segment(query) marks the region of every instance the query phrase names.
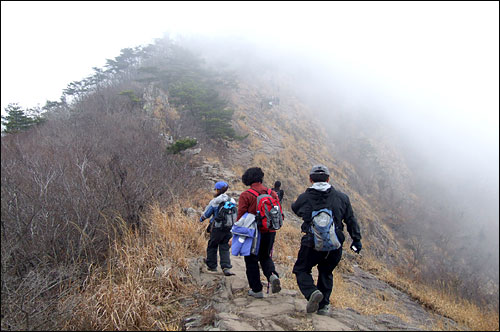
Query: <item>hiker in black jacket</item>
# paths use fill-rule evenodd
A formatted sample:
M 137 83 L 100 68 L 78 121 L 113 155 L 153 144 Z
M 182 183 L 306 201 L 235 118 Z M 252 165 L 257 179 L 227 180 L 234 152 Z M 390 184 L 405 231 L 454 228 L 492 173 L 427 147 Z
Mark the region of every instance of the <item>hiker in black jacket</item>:
M 281 184 L 281 182 L 280 181 L 276 181 L 274 185 L 274 188 L 271 189 L 276 192 L 278 196 L 281 205 L 284 194 L 284 192 L 281 188 L 280 190 Z
M 352 210 L 349 197 L 345 194 L 336 190 L 328 183 L 330 174 L 328 168 L 322 165 L 315 165 L 310 172 L 310 181 L 313 185 L 299 196 L 291 206 L 294 213 L 303 219 L 302 232 L 306 233 L 302 238 L 297 260 L 292 271 L 296 275 L 297 283 L 302 293 L 308 301 L 306 308 L 307 313 L 316 312 L 321 315 L 327 315 L 330 309 L 329 300 L 333 285 L 333 271 L 340 261 L 342 254 L 342 244 L 345 239 L 342 221 L 347 225 L 347 230 L 353 241 L 350 248 L 358 254 L 362 247 L 360 229 Z M 311 229 L 312 213 L 323 208 L 330 209 L 333 213 L 333 218 L 337 237 L 340 244 L 339 249 L 327 251 L 319 251 L 315 249 L 314 236 Z M 317 265 L 318 277 L 317 285 L 315 285 L 312 275 L 312 268 Z

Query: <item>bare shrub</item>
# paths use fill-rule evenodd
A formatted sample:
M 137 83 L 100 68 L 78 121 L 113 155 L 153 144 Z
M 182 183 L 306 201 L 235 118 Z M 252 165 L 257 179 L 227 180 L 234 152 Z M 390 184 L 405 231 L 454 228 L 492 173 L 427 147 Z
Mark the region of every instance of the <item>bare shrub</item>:
M 15 330 L 50 330 L 59 325 L 61 321 L 67 320 L 71 315 L 74 306 L 68 301 L 65 306 L 60 306 L 60 299 L 64 297 L 68 296 L 70 289 L 69 285 L 74 281 L 74 276 L 78 274 L 70 267 L 61 267 L 51 269 L 40 267 L 31 270 L 19 281 L 7 274 L 2 274 L 2 329 Z
M 123 230 L 117 224 L 122 219 L 132 228 L 141 230 L 143 209 L 154 199 L 166 206 L 172 203 L 173 198 L 189 189 L 193 183 L 186 157 L 167 155 L 155 121 L 141 112 L 123 106 L 127 98 L 123 96 L 114 97 L 115 87 L 110 90 L 105 103 L 114 112 L 107 112 L 96 105 L 90 97 L 74 106 L 74 110 L 52 116 L 45 124 L 27 132 L 2 137 L 1 179 L 2 325 L 17 329 L 26 329 L 56 327 L 57 316 L 52 305 L 70 283 L 58 284 L 62 271 L 69 271 L 68 266 L 73 266 L 72 275 L 63 278 L 74 282 L 87 274 L 90 265 L 104 261 L 108 252 L 110 235 Z M 46 290 L 53 290 L 57 283 L 58 294 Z

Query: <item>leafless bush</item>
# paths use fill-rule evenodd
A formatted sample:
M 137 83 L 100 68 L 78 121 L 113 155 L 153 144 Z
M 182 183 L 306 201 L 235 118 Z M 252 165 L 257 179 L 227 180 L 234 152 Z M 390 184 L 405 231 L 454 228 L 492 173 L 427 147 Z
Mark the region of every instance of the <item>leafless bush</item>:
M 81 102 L 63 116 L 53 116 L 44 125 L 27 132 L 2 137 L 1 180 L 1 210 L 2 328 L 25 329 L 57 328 L 57 320 L 61 316 L 53 313 L 56 299 L 70 283 L 63 280 L 75 280 L 86 273 L 90 265 L 104 261 L 109 245 L 110 234 L 121 229 L 115 224 L 121 217 L 131 227 L 141 229 L 141 211 L 154 200 L 168 206 L 174 196 L 188 190 L 193 182 L 184 156 L 173 156 L 167 154 L 154 120 L 127 104 L 124 96 L 115 96 L 116 88 L 111 88 Z M 75 267 L 70 276 L 61 277 L 61 271 L 67 271 L 69 266 Z M 99 107 L 102 101 L 92 98 L 104 99 L 106 108 Z
M 52 329 L 62 321 L 68 319 L 71 315 L 74 305 L 67 303 L 65 307 L 60 307 L 60 299 L 68 295 L 70 290 L 69 286 L 74 280 L 76 274 L 69 266 L 50 269 L 40 267 L 30 270 L 21 280 L 10 280 L 13 278 L 7 274 L 3 275 L 2 279 L 3 283 L 2 288 L 2 330 L 6 329 L 11 330 L 48 330 Z

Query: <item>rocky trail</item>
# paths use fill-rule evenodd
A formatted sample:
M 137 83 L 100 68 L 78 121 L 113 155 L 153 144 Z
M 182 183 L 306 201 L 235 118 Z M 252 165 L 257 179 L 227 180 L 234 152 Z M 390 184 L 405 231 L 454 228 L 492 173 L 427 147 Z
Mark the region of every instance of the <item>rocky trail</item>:
M 217 292 L 213 299 L 213 307 L 216 311 L 215 320 L 212 326 L 200 326 L 196 319 L 187 319 L 185 326 L 187 331 L 206 330 L 227 330 L 231 331 L 252 330 L 273 330 L 277 331 L 310 329 L 317 330 L 350 330 L 349 326 L 332 317 L 315 315 L 305 313 L 305 307 L 307 302 L 297 291 L 284 289 L 276 294 L 266 293 L 266 283 L 263 279 L 265 297 L 261 299 L 257 299 L 247 295 L 248 289 L 248 284 L 245 273 L 245 265 L 243 257 L 231 256 L 234 276 L 227 277 L 219 270 L 218 274 L 209 273 L 204 269 L 202 260 L 197 261 L 199 273 L 194 275 L 196 282 L 207 287 L 216 286 Z
M 257 299 L 247 295 L 248 289 L 248 284 L 245 273 L 245 265 L 243 257 L 230 256 L 235 276 L 225 277 L 219 267 L 217 273 L 209 272 L 205 269 L 202 257 L 191 263 L 191 273 L 197 284 L 203 287 L 215 289 L 215 293 L 210 302 L 196 314 L 184 320 L 184 328 L 188 331 L 250 331 L 254 330 L 281 331 L 301 330 L 324 331 L 347 331 L 354 330 L 377 331 L 411 331 L 428 330 L 434 327 L 438 320 L 444 321 L 445 330 L 457 330 L 461 329 L 455 322 L 429 312 L 404 293 L 379 280 L 371 274 L 354 265 L 354 274 L 344 276 L 345 281 L 356 283 L 365 288 L 374 292 L 390 293 L 400 307 L 407 312 L 408 321 L 404 321 L 400 317 L 390 314 L 364 315 L 350 308 L 343 309 L 332 307 L 329 316 L 322 316 L 315 313 L 309 314 L 305 311 L 307 300 L 296 290 L 282 289 L 278 294 L 266 293 L 267 280 L 262 276 L 264 299 Z M 213 310 L 213 321 L 208 324 L 203 323 L 203 310 Z M 278 272 L 284 272 L 281 267 L 277 265 Z

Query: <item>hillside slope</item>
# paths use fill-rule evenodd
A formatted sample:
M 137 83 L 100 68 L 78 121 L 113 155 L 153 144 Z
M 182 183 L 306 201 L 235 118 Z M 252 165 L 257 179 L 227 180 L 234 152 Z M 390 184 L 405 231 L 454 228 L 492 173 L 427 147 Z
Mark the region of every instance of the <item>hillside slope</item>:
M 201 256 L 189 268 L 193 278 L 199 287 L 214 289 L 213 302 L 198 309 L 199 313 L 184 319 L 186 330 L 304 330 L 400 330 L 465 329 L 452 320 L 427 309 L 416 299 L 375 276 L 363 267 L 363 260 L 380 260 L 390 266 L 405 261 L 404 251 L 399 247 L 392 234 L 380 221 L 369 205 L 357 191 L 350 187 L 346 173 L 355 172 L 349 164 L 335 159 L 328 151 L 325 132 L 313 113 L 292 94 L 281 90 L 279 106 L 262 107 L 262 100 L 267 99 L 265 82 L 257 82 L 247 79 L 238 81 L 238 89 L 222 91 L 236 109 L 235 126 L 238 131 L 250 134 L 245 140 L 227 142 L 220 154 L 213 154 L 211 149 L 202 147 L 192 159 L 200 164 L 199 173 L 207 179 L 203 186 L 209 193 L 215 181 L 224 180 L 231 184 L 230 193 L 236 199 L 245 188 L 241 181 L 241 176 L 247 167 L 260 166 L 265 173 L 264 184 L 271 187 L 275 180 L 280 180 L 285 191 L 284 208 L 287 228 L 278 233 L 274 254 L 285 290 L 279 294 L 270 294 L 263 300 L 250 299 L 246 294 L 248 287 L 242 258 L 231 256 L 236 276 L 227 277 L 205 273 Z M 364 247 L 362 256 L 356 256 L 345 250 L 344 259 L 335 271 L 335 290 L 331 299 L 334 309 L 329 318 L 305 314 L 305 300 L 298 289 L 291 270 L 299 247 L 300 235 L 299 226 L 301 222 L 290 210 L 290 204 L 308 185 L 308 170 L 315 163 L 324 163 L 332 171 L 331 184 L 349 195 L 362 230 Z M 347 246 L 351 241 L 345 229 Z M 204 206 L 199 204 L 196 208 L 200 212 Z M 205 320 L 208 314 L 210 323 Z
M 261 108 L 261 101 L 266 98 L 272 89 L 265 82 L 246 77 L 238 82 L 238 90 L 225 93 L 236 108 L 235 118 L 236 126 L 240 131 L 250 133 L 249 137 L 241 142 L 232 142 L 228 149 L 229 157 L 219 161 L 235 174 L 241 175 L 249 165 L 261 167 L 265 174 L 265 184 L 272 187 L 276 180 L 280 180 L 285 191 L 284 208 L 288 210 L 294 199 L 309 186 L 308 173 L 312 165 L 320 163 L 326 165 L 332 173 L 330 183 L 335 187 L 349 196 L 362 231 L 364 248 L 390 264 L 405 262 L 404 251 L 394 239 L 392 232 L 382 222 L 370 204 L 352 186 L 348 181 L 350 173 L 356 173 L 352 166 L 332 155 L 329 149 L 330 143 L 320 119 L 315 117 L 314 112 L 298 99 L 291 90 L 286 89 L 286 86 L 281 86 L 279 105 Z M 244 189 L 240 180 L 235 183 L 237 189 Z

